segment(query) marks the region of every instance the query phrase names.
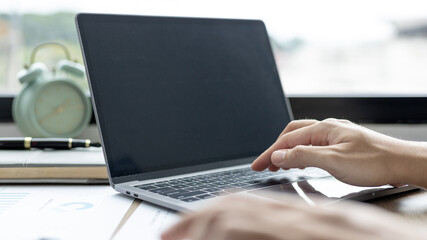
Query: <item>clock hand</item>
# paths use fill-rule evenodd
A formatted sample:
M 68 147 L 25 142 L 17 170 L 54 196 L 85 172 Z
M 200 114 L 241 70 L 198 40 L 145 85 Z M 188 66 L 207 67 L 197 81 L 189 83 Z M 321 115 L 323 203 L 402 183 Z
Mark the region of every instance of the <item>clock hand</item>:
M 43 118 L 39 120 L 40 125 L 41 124 L 48 119 L 53 116 L 57 114 L 58 113 L 59 113 L 63 112 L 64 108 L 69 104 L 70 100 L 68 98 L 64 103 L 57 107 L 51 112 L 47 115 L 43 117 Z
M 59 113 L 63 112 L 65 107 L 69 105 L 70 101 L 68 98 L 64 103 L 57 108 L 57 113 Z

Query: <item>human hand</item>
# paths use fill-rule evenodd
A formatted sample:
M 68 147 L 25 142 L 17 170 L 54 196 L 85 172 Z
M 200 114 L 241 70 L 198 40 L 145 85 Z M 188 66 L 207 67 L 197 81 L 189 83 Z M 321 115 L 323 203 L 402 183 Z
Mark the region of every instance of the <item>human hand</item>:
M 162 240 L 180 240 L 184 239 L 199 240 L 262 240 L 309 239 L 390 239 L 421 239 L 427 236 L 427 232 L 421 227 L 416 227 L 390 214 L 375 208 L 350 203 L 311 207 L 292 198 L 287 198 L 293 202 L 285 203 L 274 201 L 257 199 L 253 198 L 233 197 L 223 199 L 211 207 L 196 213 L 186 216 L 178 223 L 162 234 Z
M 282 132 L 275 143 L 255 160 L 252 165 L 253 170 L 260 171 L 268 168 L 274 172 L 280 168 L 286 169 L 293 168 L 318 167 L 324 169 L 338 179 L 349 184 L 361 186 L 377 186 L 387 184 L 399 185 L 405 183 L 409 183 L 406 176 L 412 173 L 405 172 L 408 168 L 403 160 L 418 158 L 413 154 L 420 149 L 414 149 L 416 144 L 386 136 L 345 120 L 327 119 L 323 121 L 309 120 L 292 121 Z M 427 150 L 424 145 L 424 152 Z

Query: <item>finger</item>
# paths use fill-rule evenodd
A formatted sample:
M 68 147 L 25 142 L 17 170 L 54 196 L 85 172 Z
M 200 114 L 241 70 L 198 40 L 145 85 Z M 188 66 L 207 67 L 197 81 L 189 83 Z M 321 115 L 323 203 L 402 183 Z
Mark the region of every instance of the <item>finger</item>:
M 328 170 L 331 165 L 331 158 L 327 156 L 329 156 L 331 151 L 329 147 L 321 146 L 305 146 L 301 145 L 291 149 L 274 151 L 271 157 L 272 164 L 278 167 L 283 168 L 297 168 L 314 167 L 318 167 L 323 169 Z
M 279 170 L 280 168 L 274 165 L 270 165 L 268 168 L 269 171 L 275 172 Z
M 217 239 L 217 237 L 218 231 L 215 231 L 215 219 L 216 215 L 214 211 L 205 211 L 204 214 L 199 215 L 195 221 L 191 224 L 189 229 L 189 233 L 187 237 L 192 240 L 198 240 Z
M 317 123 L 320 122 L 316 120 L 307 119 L 303 120 L 291 121 L 285 128 L 281 133 L 278 138 L 279 138 L 285 134 L 300 128 L 312 125 Z
M 179 240 L 183 239 L 188 236 L 188 232 L 190 227 L 194 221 L 195 217 L 194 215 L 192 215 L 185 217 L 185 218 L 162 233 L 161 238 L 163 240 Z
M 244 198 L 237 196 L 232 196 L 221 200 L 214 205 L 207 209 L 198 213 L 194 220 L 190 226 L 186 237 L 192 240 L 210 240 L 225 239 L 223 235 L 223 223 L 225 219 L 229 219 L 228 213 L 233 212 L 237 212 L 244 213 L 249 209 L 253 209 L 254 204 L 246 201 L 249 198 Z
M 203 234 L 205 230 L 197 232 L 204 226 L 199 223 L 203 223 L 202 219 L 206 220 L 206 216 L 212 215 L 212 210 L 221 207 L 221 208 L 233 206 L 233 203 L 235 203 L 239 200 L 234 197 L 226 197 L 209 208 L 196 213 L 191 214 L 186 216 L 180 221 L 174 225 L 164 232 L 162 233 L 161 238 L 163 240 L 178 240 L 185 239 L 191 236 Z M 242 205 L 241 203 L 238 205 Z
M 271 164 L 271 154 L 275 151 L 281 149 L 287 149 L 292 148 L 298 145 L 309 145 L 311 144 L 318 145 L 320 138 L 318 137 L 313 137 L 314 134 L 321 136 L 326 139 L 327 134 L 320 132 L 323 131 L 327 131 L 323 129 L 325 128 L 317 127 L 320 124 L 315 124 L 300 128 L 291 132 L 287 133 L 279 138 L 275 143 L 257 158 L 252 164 L 252 169 L 256 171 L 261 171 L 267 169 Z M 315 140 L 315 142 L 312 141 Z

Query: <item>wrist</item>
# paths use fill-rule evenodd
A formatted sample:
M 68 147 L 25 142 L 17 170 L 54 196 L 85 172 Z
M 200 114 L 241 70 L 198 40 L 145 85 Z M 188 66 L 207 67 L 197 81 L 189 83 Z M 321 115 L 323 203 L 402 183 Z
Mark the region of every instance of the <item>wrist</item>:
M 427 186 L 427 175 L 424 173 L 427 168 L 427 143 L 423 142 L 414 142 L 410 141 L 398 140 L 399 141 L 396 145 L 392 147 L 393 155 L 392 159 L 391 174 L 393 176 L 390 183 L 398 185 L 401 184 L 405 184 L 414 185 L 426 188 Z

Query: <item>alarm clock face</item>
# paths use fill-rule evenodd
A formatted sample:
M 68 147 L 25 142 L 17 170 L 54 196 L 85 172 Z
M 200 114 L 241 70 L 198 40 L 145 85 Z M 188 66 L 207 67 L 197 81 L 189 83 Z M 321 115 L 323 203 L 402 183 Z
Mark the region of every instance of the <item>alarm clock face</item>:
M 57 81 L 48 82 L 40 86 L 34 95 L 33 102 L 34 119 L 37 123 L 35 125 L 41 133 L 46 136 L 54 136 L 73 137 L 80 133 L 82 129 L 86 126 L 89 121 L 91 113 L 89 101 L 80 88 L 68 81 L 64 80 L 55 80 Z

